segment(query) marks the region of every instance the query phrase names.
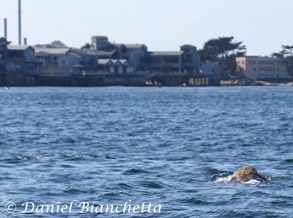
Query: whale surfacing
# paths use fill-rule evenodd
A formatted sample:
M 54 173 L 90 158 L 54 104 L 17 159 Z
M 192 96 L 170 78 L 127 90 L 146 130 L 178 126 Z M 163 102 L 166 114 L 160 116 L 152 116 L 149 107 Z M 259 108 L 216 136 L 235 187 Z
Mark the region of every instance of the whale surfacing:
M 256 171 L 253 167 L 247 166 L 245 166 L 241 168 L 234 172 L 230 181 L 230 182 L 235 183 L 239 182 L 241 183 L 245 183 L 255 180 L 253 181 L 257 181 L 260 183 L 266 183 L 267 181 L 267 179 Z

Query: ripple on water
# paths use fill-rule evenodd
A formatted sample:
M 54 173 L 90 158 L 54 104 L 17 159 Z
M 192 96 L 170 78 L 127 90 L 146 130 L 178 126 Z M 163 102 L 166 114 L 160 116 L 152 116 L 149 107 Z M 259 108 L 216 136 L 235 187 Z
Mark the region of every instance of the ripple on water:
M 159 215 L 149 214 L 128 215 L 120 214 L 115 217 L 160 217 L 165 218 L 182 217 L 292 217 L 293 211 L 292 137 L 293 127 L 292 119 L 293 115 L 292 105 L 293 91 L 292 87 L 211 87 L 169 88 L 139 87 L 61 88 L 37 87 L 39 88 L 14 88 L 6 92 L 1 92 L 0 105 L 0 149 L 1 153 L 0 164 L 1 173 L 0 177 L 1 203 L 5 203 L 6 199 L 17 202 L 33 199 L 36 203 L 69 202 L 74 199 L 107 203 L 122 203 L 130 199 L 134 203 L 149 202 L 163 204 L 163 213 Z M 245 165 L 255 166 L 271 178 L 270 184 L 259 185 L 229 184 L 223 182 L 238 168 Z M 67 217 L 68 214 L 63 215 L 54 214 L 39 217 Z M 29 218 L 36 217 L 36 214 L 28 214 Z M 75 217 L 92 217 L 85 214 Z M 15 215 L 22 218 L 22 214 Z
M 124 175 L 131 175 L 142 174 L 146 174 L 151 173 L 151 172 L 144 170 L 140 168 L 139 169 L 135 168 L 127 170 L 122 173 Z
M 286 159 L 285 162 L 289 163 L 293 163 L 293 159 Z
M 164 187 L 164 185 L 154 182 L 150 181 L 141 181 L 140 184 L 142 187 L 149 189 L 163 189 Z
M 192 197 L 193 198 L 181 199 L 180 202 L 184 204 L 199 205 L 208 205 L 212 203 L 213 202 L 210 202 L 202 200 Z

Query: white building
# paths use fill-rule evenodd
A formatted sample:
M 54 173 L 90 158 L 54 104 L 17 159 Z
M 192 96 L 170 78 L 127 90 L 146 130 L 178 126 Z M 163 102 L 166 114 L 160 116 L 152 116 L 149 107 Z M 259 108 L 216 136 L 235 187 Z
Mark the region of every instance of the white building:
M 287 64 L 285 60 L 286 59 L 278 58 L 262 57 L 252 56 L 248 56 L 246 57 L 238 57 L 236 58 L 237 68 L 237 73 L 253 79 L 267 79 L 288 78 L 288 73 Z

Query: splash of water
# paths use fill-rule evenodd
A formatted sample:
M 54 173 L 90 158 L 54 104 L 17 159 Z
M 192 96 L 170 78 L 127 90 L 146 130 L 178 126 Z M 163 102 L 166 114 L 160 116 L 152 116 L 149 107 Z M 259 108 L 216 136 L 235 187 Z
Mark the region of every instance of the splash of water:
M 229 175 L 229 176 L 222 177 L 218 177 L 214 182 L 215 183 L 230 183 L 234 177 L 233 175 Z M 239 182 L 242 184 L 261 184 L 266 182 L 261 179 L 257 180 L 253 179 L 251 180 L 250 180 L 246 182 Z

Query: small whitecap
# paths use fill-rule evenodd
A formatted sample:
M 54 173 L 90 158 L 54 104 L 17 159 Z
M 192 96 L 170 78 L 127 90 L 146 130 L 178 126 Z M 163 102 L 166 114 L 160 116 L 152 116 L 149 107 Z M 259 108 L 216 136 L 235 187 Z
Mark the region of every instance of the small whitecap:
M 221 177 L 217 178 L 214 182 L 217 183 L 221 183 L 222 182 L 227 183 L 231 182 L 231 181 L 233 177 L 233 175 L 229 175 L 231 176 Z
M 261 184 L 262 182 L 261 181 L 252 179 L 253 180 L 250 180 L 246 182 L 240 182 L 243 184 Z
M 221 177 L 219 177 L 213 182 L 218 183 L 230 183 L 234 177 L 233 175 L 229 175 L 231 176 Z M 265 183 L 267 182 L 262 179 L 260 177 L 259 179 L 255 180 L 257 179 L 253 179 L 246 182 L 239 182 L 242 184 L 260 184 Z

